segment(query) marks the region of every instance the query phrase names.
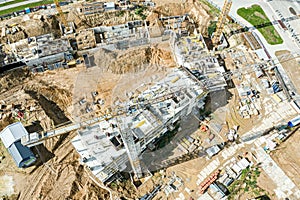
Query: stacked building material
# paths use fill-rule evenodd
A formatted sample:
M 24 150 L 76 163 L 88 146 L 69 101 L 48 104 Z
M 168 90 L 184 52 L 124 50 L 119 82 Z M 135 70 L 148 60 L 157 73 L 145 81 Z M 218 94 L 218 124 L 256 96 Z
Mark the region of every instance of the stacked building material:
M 216 171 L 203 181 L 200 185 L 199 190 L 200 194 L 203 194 L 208 187 L 217 179 L 220 172 L 220 170 L 218 170 Z

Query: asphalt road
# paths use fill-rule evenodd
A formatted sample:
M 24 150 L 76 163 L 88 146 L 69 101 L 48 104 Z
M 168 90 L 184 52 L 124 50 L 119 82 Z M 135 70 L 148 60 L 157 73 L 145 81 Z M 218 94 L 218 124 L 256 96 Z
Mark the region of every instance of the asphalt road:
M 31 3 L 40 2 L 43 0 L 29 0 L 22 2 L 18 3 L 5 6 L 1 6 L 1 3 L 0 6 L 0 11 L 3 10 L 4 10 L 20 6 L 25 5 Z
M 295 8 L 299 13 L 300 7 L 296 2 L 292 1 L 287 1 L 273 0 L 269 2 L 263 1 L 264 0 L 259 1 L 255 0 L 248 0 L 246 1 L 233 1 L 231 9 L 229 13 L 232 16 L 238 21 L 247 26 L 252 28 L 252 25 L 244 19 L 237 14 L 237 10 L 242 7 L 249 7 L 255 4 L 257 4 L 261 6 L 268 17 L 272 22 L 274 19 L 278 20 L 279 18 L 275 12 L 276 9 L 283 10 L 285 18 L 291 17 L 286 10 L 290 7 Z M 283 44 L 275 45 L 271 45 L 267 43 L 267 42 L 260 32 L 256 29 L 253 31 L 258 35 L 272 57 L 275 57 L 275 52 L 281 50 L 288 50 L 292 52 L 300 52 L 300 50 L 296 43 L 291 38 L 289 33 L 285 32 L 281 29 L 279 24 L 275 25 L 274 26 L 284 41 Z M 211 2 L 222 8 L 225 0 L 208 0 Z M 294 20 L 293 24 L 300 21 L 300 19 Z
M 276 9 L 280 11 L 285 19 L 294 16 L 289 10 L 290 7 L 294 8 L 294 9 L 299 16 L 300 10 L 300 6 L 299 1 L 291 0 L 292 1 L 273 0 L 269 1 L 265 0 L 258 1 L 254 0 L 248 0 L 246 1 L 233 1 L 231 9 L 229 15 L 236 19 L 236 21 L 248 27 L 254 27 L 250 23 L 241 17 L 237 14 L 237 10 L 242 7 L 249 7 L 255 4 L 260 5 L 270 20 L 270 21 L 279 20 L 280 16 L 276 13 Z M 292 38 L 292 34 L 289 30 L 285 31 L 281 28 L 279 24 L 274 24 L 275 28 L 282 38 L 284 42 L 281 44 L 276 45 L 272 45 L 268 44 L 264 37 L 258 30 L 254 28 L 253 32 L 259 37 L 264 47 L 268 52 L 272 58 L 275 62 L 274 63 L 278 68 L 281 75 L 285 81 L 286 86 L 295 93 L 298 93 L 293 90 L 294 86 L 290 80 L 290 78 L 285 71 L 282 66 L 276 58 L 275 52 L 282 50 L 289 50 L 295 57 L 300 56 L 300 48 L 298 43 Z M 298 18 L 289 22 L 296 33 L 300 38 L 300 18 Z M 224 0 L 208 0 L 219 7 L 223 8 Z M 300 95 L 298 94 L 293 98 L 300 99 Z

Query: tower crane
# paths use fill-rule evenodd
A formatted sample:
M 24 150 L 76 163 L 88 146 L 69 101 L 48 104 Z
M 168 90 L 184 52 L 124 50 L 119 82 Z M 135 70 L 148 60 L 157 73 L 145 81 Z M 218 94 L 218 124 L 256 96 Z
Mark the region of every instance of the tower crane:
M 53 130 L 39 133 L 29 133 L 29 134 L 22 137 L 21 141 L 24 146 L 32 147 L 42 143 L 44 141 L 53 137 L 59 136 L 68 132 L 77 130 L 83 127 L 92 125 L 93 124 L 106 120 L 106 121 L 112 118 L 123 115 L 128 113 L 128 112 L 131 108 L 135 108 L 135 110 L 139 110 L 144 109 L 148 105 L 155 104 L 172 98 L 177 95 L 175 94 L 185 88 L 180 88 L 173 91 L 172 91 L 154 98 L 148 99 L 141 99 L 137 102 L 133 104 L 130 105 L 120 106 L 114 109 L 113 109 L 108 113 L 104 114 L 99 117 L 97 117 L 76 123 L 69 124 L 65 125 Z
M 59 3 L 59 0 L 53 0 L 56 6 L 56 9 L 60 17 L 61 27 L 62 32 L 65 33 L 69 32 L 71 30 L 68 24 L 63 12 L 61 7 Z
M 132 130 L 131 130 L 129 126 L 132 124 L 128 124 L 124 121 L 123 121 L 118 117 L 116 117 L 117 121 L 118 129 L 119 127 L 120 134 L 123 140 L 125 148 L 127 152 L 131 166 L 135 175 L 135 178 L 139 179 L 143 177 L 143 172 L 141 160 L 140 161 L 139 155 L 141 151 L 139 142 L 135 143 Z
M 232 0 L 225 0 L 220 16 L 218 19 L 216 30 L 213 36 L 212 41 L 213 44 L 216 45 L 219 43 L 220 39 L 221 36 L 224 29 L 225 22 L 227 18 L 229 12 L 232 4 Z
M 147 168 L 140 159 L 140 155 L 142 151 L 139 141 L 135 142 L 133 130 L 131 129 L 132 125 L 131 118 L 132 116 L 144 111 L 144 109 L 152 105 L 174 98 L 179 93 L 188 88 L 189 86 L 185 85 L 173 89 L 171 88 L 165 93 L 157 95 L 156 97 L 145 99 L 142 97 L 137 98 L 137 101 L 135 102 L 126 103 L 117 107 L 110 109 L 109 113 L 103 114 L 99 117 L 97 117 L 76 123 L 69 124 L 47 132 L 37 133 L 30 133 L 26 135 L 21 138 L 21 142 L 24 146 L 31 147 L 38 145 L 42 143 L 46 140 L 73 131 L 78 130 L 87 126 L 98 123 L 102 121 L 106 121 L 113 118 L 117 121 L 117 126 L 119 130 L 121 136 L 131 165 L 135 176 L 134 178 L 139 179 L 150 173 Z M 161 131 L 166 126 L 162 125 L 160 129 L 155 131 Z M 127 117 L 120 117 L 125 115 Z M 133 110 L 135 111 L 133 115 Z

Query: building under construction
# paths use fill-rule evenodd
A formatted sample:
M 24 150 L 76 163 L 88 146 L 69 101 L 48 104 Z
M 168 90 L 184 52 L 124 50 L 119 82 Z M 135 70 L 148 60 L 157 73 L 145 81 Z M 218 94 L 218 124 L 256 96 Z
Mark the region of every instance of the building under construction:
M 129 161 L 134 173 L 138 178 L 145 174 L 144 170 L 140 161 L 140 157 L 144 149 L 153 147 L 154 142 L 160 139 L 161 136 L 174 129 L 176 124 L 184 117 L 190 114 L 194 108 L 200 109 L 205 105 L 204 100 L 209 91 L 217 90 L 226 86 L 226 83 L 222 75 L 224 68 L 219 65 L 217 58 L 210 55 L 201 35 L 190 37 L 185 37 L 175 40 L 173 49 L 177 63 L 182 66 L 166 76 L 166 77 L 154 85 L 143 91 L 130 97 L 130 101 L 118 104 L 117 108 L 113 108 L 114 111 L 104 116 L 91 119 L 83 123 L 72 124 L 52 131 L 40 134 L 32 133 L 23 137 L 21 141 L 23 145 L 31 147 L 41 143 L 46 139 L 72 131 L 77 130 L 78 134 L 71 142 L 79 154 L 82 163 L 89 167 L 93 174 L 103 182 L 111 181 L 117 172 L 124 171 L 128 166 L 127 162 Z
M 85 30 L 80 30 L 79 32 L 74 34 L 76 41 L 78 51 L 79 50 L 83 50 L 92 48 L 96 47 L 96 40 L 95 36 L 94 31 L 93 29 L 83 29 Z
M 190 114 L 194 108 L 202 108 L 204 105 L 204 99 L 207 94 L 201 83 L 191 78 L 187 72 L 181 69 L 177 69 L 162 80 L 130 101 L 126 103 L 128 107 L 127 113 L 123 115 L 106 120 L 82 130 L 78 131 L 78 135 L 72 140 L 72 143 L 79 154 L 80 154 L 81 162 L 90 168 L 93 174 L 103 182 L 110 180 L 117 172 L 126 170 L 126 162 L 130 161 L 134 172 L 138 174 L 140 169 L 138 165 L 132 163 L 137 163 L 143 151 L 156 140 L 169 131 L 174 129 L 174 125 L 179 122 L 181 118 Z M 171 98 L 164 98 L 160 101 L 145 105 L 139 102 L 139 106 L 134 108 L 129 105 L 136 104 L 136 101 L 142 99 L 145 101 L 162 97 L 167 94 L 173 94 Z M 129 133 L 132 137 L 130 142 L 126 137 L 122 131 Z
M 103 13 L 105 11 L 104 2 L 86 2 L 82 3 L 78 9 L 79 13 L 81 13 L 85 15 L 90 15 Z
M 115 49 L 118 49 L 123 50 L 132 47 L 148 44 L 149 42 L 149 35 L 148 28 L 146 27 L 144 22 L 140 20 L 136 20 L 134 21 L 130 21 L 124 24 L 117 25 L 111 26 L 103 26 L 95 27 L 93 28 L 95 35 L 96 39 L 96 43 L 100 45 L 113 45 Z
M 180 38 L 176 43 L 175 41 L 174 49 L 174 53 L 176 60 L 178 64 L 184 67 L 200 81 L 201 81 L 206 88 L 210 91 L 223 90 L 227 85 L 226 81 L 222 74 L 226 71 L 225 70 L 224 66 L 221 66 L 216 56 L 211 55 L 201 34 L 189 37 L 184 37 Z
M 45 34 L 47 35 L 42 35 L 21 40 L 15 43 L 10 44 L 7 48 L 15 57 L 17 61 L 21 61 L 25 62 L 29 66 L 35 66 L 40 65 L 44 63 L 53 63 L 64 59 L 65 54 L 72 51 L 71 45 L 67 39 L 59 38 L 61 39 L 55 39 L 52 34 Z
M 159 19 L 162 24 L 162 28 L 163 27 L 165 31 L 167 31 L 171 30 L 178 34 L 182 36 L 186 36 L 190 34 L 189 33 L 188 27 L 189 27 L 194 24 L 191 22 L 188 14 L 184 14 L 186 15 L 178 16 L 172 16 L 160 17 Z

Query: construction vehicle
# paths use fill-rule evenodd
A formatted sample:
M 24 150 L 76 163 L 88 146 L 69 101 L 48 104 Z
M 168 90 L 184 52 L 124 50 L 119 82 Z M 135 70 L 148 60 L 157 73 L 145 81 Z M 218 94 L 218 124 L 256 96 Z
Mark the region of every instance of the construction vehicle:
M 6 25 L 8 28 L 12 28 L 18 25 L 18 23 L 12 23 L 14 24 Z

